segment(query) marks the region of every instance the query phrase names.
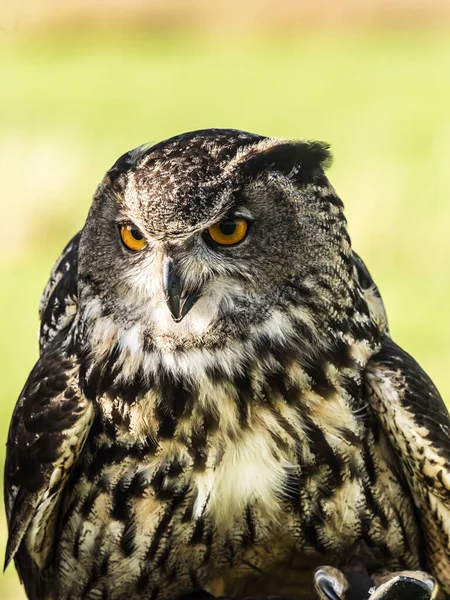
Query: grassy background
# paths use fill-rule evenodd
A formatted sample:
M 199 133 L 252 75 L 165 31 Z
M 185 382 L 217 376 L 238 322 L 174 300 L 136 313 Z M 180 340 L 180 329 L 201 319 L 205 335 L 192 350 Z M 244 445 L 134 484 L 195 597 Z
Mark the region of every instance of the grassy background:
M 5 440 L 12 408 L 37 354 L 37 305 L 51 265 L 70 236 L 82 226 L 94 190 L 103 174 L 121 153 L 142 143 L 159 140 L 182 131 L 212 126 L 240 128 L 268 135 L 320 139 L 330 142 L 336 159 L 329 175 L 345 203 L 354 246 L 366 261 L 385 298 L 394 338 L 419 360 L 446 398 L 450 398 L 450 381 L 447 371 L 450 360 L 450 321 L 448 314 L 450 256 L 448 178 L 450 155 L 450 50 L 448 32 L 419 30 L 381 30 L 256 34 L 222 32 L 186 34 L 129 31 L 125 33 L 64 33 L 20 37 L 10 30 L 0 35 L 0 197 L 3 219 L 0 238 L 0 370 L 0 439 Z M 13 567 L 0 580 L 0 597 L 6 600 L 23 598 Z M 7 536 L 3 512 L 0 519 L 0 556 Z M 0 462 L 4 462 L 4 445 L 0 445 Z

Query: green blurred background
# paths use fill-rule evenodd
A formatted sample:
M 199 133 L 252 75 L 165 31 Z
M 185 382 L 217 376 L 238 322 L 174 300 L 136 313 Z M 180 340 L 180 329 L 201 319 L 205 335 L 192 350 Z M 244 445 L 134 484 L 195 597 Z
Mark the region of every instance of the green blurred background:
M 450 157 L 450 3 L 437 0 L 398 0 L 389 2 L 365 0 L 278 1 L 271 4 L 252 0 L 204 1 L 83 0 L 71 6 L 51 0 L 24 0 L 15 7 L 0 6 L 0 201 L 4 218 L 0 236 L 1 318 L 0 377 L 0 438 L 5 440 L 12 408 L 28 373 L 37 357 L 37 305 L 52 263 L 70 237 L 82 226 L 95 186 L 120 154 L 144 142 L 160 140 L 180 132 L 205 127 L 234 127 L 269 135 L 327 140 L 336 158 L 329 175 L 345 203 L 354 247 L 363 256 L 384 296 L 394 339 L 414 355 L 435 381 L 445 398 L 450 399 L 450 320 L 447 313 L 450 293 L 450 210 L 448 184 Z M 12 566 L 0 580 L 0 599 L 24 598 Z M 3 512 L 0 517 L 0 556 L 4 551 L 6 528 Z M 4 447 L 1 443 L 0 462 L 4 463 Z

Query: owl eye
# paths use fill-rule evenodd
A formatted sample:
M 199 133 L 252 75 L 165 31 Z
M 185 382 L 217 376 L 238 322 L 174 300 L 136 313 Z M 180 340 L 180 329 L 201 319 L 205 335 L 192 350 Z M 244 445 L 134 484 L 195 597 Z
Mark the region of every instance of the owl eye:
M 143 249 L 147 244 L 146 240 L 141 232 L 136 226 L 129 224 L 125 225 L 120 225 L 119 228 L 120 234 L 122 241 L 127 248 L 132 251 L 137 252 Z
M 246 236 L 248 228 L 248 221 L 243 218 L 227 218 L 209 227 L 207 231 L 211 239 L 218 244 L 223 245 L 234 245 L 242 241 Z

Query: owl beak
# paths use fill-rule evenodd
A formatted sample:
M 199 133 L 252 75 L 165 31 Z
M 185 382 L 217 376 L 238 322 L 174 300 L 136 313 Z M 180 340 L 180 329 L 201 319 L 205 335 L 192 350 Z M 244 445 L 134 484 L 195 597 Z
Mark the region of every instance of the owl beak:
M 166 256 L 163 260 L 163 288 L 167 305 L 175 322 L 180 322 L 188 313 L 198 299 L 200 294 L 198 289 L 192 290 L 184 289 L 181 281 L 176 271 L 172 257 Z

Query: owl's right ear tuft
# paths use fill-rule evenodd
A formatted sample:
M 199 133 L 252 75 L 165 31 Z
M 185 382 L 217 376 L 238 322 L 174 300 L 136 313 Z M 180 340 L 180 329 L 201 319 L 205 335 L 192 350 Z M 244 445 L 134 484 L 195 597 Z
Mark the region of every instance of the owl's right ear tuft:
M 275 140 L 269 138 L 255 145 L 244 155 L 241 166 L 245 173 L 255 176 L 266 170 L 272 170 L 279 171 L 293 180 L 298 184 L 305 184 L 314 182 L 331 164 L 331 155 L 328 144 L 316 141 L 293 141 Z

